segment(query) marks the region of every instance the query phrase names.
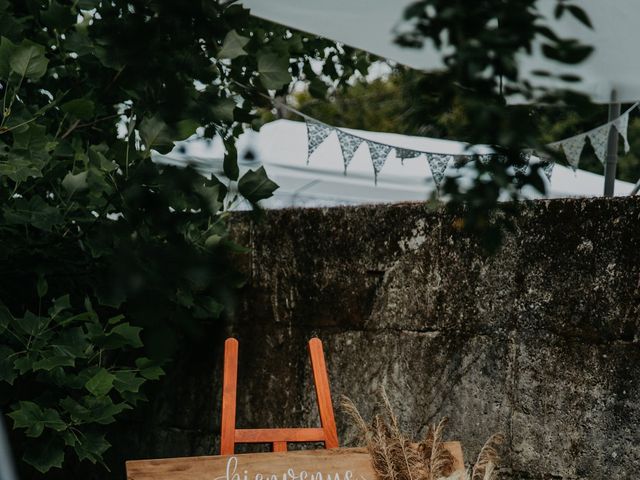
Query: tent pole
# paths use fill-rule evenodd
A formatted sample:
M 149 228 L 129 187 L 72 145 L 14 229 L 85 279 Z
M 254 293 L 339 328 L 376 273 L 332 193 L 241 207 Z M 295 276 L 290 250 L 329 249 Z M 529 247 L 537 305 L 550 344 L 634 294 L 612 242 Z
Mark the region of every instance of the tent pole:
M 614 195 L 614 191 L 616 172 L 618 157 L 618 133 L 617 129 L 612 127 L 609 132 L 605 167 L 604 196 L 611 197 Z M 617 92 L 612 89 L 611 96 L 611 101 L 609 104 L 608 117 L 608 121 L 611 121 L 620 116 L 621 105 L 617 100 Z
M 4 427 L 4 423 L 2 417 L 2 412 L 0 412 L 0 480 L 17 480 L 17 476 L 13 465 L 13 461 L 7 435 Z

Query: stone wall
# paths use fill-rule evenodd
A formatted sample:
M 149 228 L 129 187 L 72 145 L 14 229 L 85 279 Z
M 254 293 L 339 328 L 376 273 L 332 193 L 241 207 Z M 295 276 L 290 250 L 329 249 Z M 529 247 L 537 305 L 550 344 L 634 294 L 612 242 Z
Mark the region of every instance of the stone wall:
M 222 342 L 226 333 L 240 339 L 238 423 L 242 427 L 314 426 L 318 421 L 305 342 L 315 334 L 324 342 L 334 401 L 347 394 L 369 418 L 374 411 L 378 386 L 384 385 L 406 430 L 419 435 L 444 415 L 449 417 L 448 438 L 462 440 L 466 460 L 472 460 L 489 434 L 500 431 L 507 435 L 502 468 L 503 479 L 621 479 L 634 477 L 640 470 L 640 205 L 639 199 L 539 201 L 523 204 L 515 226 L 497 255 L 487 257 L 475 243 L 454 228 L 455 218 L 427 210 L 420 204 L 269 212 L 260 224 L 241 214 L 232 221 L 235 238 L 253 250 L 241 261 L 250 279 L 237 304 L 234 322 L 222 327 L 207 356 L 189 360 L 165 383 L 173 386 L 153 403 L 155 421 L 149 424 L 134 456 L 167 456 L 217 453 L 218 443 Z M 339 434 L 343 445 L 352 443 L 355 435 L 346 418 L 338 411 Z

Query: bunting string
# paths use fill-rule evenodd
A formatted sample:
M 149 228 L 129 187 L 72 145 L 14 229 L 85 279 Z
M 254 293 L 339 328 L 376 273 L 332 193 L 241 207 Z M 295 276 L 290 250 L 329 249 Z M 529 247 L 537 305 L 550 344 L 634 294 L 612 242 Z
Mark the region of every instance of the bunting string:
M 404 160 L 418 158 L 421 154 L 425 156 L 435 184 L 438 188 L 444 179 L 446 170 L 452 162 L 457 166 L 467 163 L 474 158 L 484 165 L 493 160 L 504 161 L 506 156 L 494 153 L 470 155 L 466 153 L 460 154 L 451 154 L 409 149 L 370 140 L 323 123 L 284 104 L 283 107 L 304 118 L 307 125 L 309 152 L 309 156 L 335 130 L 343 157 L 345 175 L 350 163 L 361 144 L 367 144 L 376 182 L 378 175 L 384 166 L 392 151 L 404 164 Z M 578 168 L 581 155 L 588 139 L 598 159 L 604 164 L 606 160 L 607 145 L 610 132 L 612 128 L 624 139 L 625 152 L 629 152 L 628 133 L 629 114 L 640 105 L 639 101 L 615 119 L 588 131 L 547 145 L 549 149 L 564 153 L 568 163 L 574 171 Z M 532 157 L 536 152 L 529 150 L 521 152 L 520 158 L 523 163 L 513 166 L 516 176 L 526 174 Z M 543 173 L 550 182 L 556 162 L 543 153 L 537 155 L 540 159 Z
M 307 131 L 307 163 L 318 148 L 335 130 L 342 155 L 345 174 L 356 152 L 364 142 L 367 146 L 373 168 L 375 181 L 392 152 L 395 152 L 395 157 L 401 160 L 414 159 L 424 154 L 435 184 L 439 188 L 445 176 L 446 170 L 452 163 L 457 166 L 476 160 L 483 164 L 487 164 L 492 161 L 506 161 L 505 155 L 496 153 L 470 154 L 474 146 L 467 144 L 466 153 L 452 154 L 412 149 L 377 142 L 329 125 L 305 114 L 290 106 L 265 95 L 273 103 L 305 119 Z M 623 138 L 625 152 L 629 152 L 628 132 L 629 114 L 640 105 L 638 101 L 616 118 L 587 131 L 546 145 L 548 149 L 558 152 L 563 152 L 568 164 L 575 171 L 578 167 L 581 156 L 588 139 L 599 161 L 604 164 L 606 160 L 608 139 L 612 128 Z M 550 182 L 556 162 L 545 153 L 525 150 L 520 153 L 521 164 L 513 165 L 516 176 L 526 174 L 532 156 L 536 155 L 541 163 L 542 170 Z

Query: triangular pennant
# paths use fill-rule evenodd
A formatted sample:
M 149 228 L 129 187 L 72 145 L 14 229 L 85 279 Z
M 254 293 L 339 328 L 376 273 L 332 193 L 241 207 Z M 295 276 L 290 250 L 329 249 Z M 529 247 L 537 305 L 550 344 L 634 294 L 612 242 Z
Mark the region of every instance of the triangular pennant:
M 480 162 L 481 163 L 486 165 L 487 164 L 491 161 L 494 155 L 492 154 L 480 154 L 482 155 L 478 155 L 478 159 Z
M 396 157 L 401 159 L 402 160 L 415 158 L 419 157 L 422 153 L 423 152 L 397 147 L 395 149 L 396 153 Z
M 627 135 L 628 129 L 629 115 L 629 111 L 614 121 L 614 125 L 619 134 L 623 137 L 624 143 L 625 153 L 629 153 L 630 147 Z
M 532 154 L 530 151 L 522 151 L 519 156 L 521 161 L 519 164 L 513 165 L 515 172 L 516 176 L 525 175 L 527 171 L 529 165 L 529 161 Z
M 367 140 L 366 142 L 368 146 L 374 170 L 375 181 L 377 185 L 377 174 L 381 171 L 392 148 L 391 146 Z
M 450 160 L 454 157 L 451 155 L 431 154 L 427 154 L 427 160 L 435 183 L 437 187 L 439 187 L 444 177 L 444 173 L 448 165 Z
M 547 162 L 543 162 L 542 167 L 544 173 L 549 182 L 551 181 L 552 174 L 555 163 L 551 161 Z
M 582 134 L 577 136 L 573 137 L 562 142 L 562 147 L 568 162 L 573 169 L 576 170 L 578 166 L 580 159 L 581 154 L 583 150 L 586 137 L 586 134 Z
M 308 150 L 307 163 L 309 162 L 309 158 L 322 143 L 330 134 L 332 132 L 332 128 L 328 126 L 310 119 L 306 119 L 307 134 L 308 140 Z
M 592 131 L 587 134 L 590 140 L 590 142 L 598 159 L 599 159 L 602 164 L 604 164 L 606 160 L 607 148 L 607 144 L 611 125 L 607 124 L 600 127 Z
M 356 151 L 364 140 L 360 138 L 349 134 L 344 132 L 339 129 L 336 130 L 342 153 L 343 157 L 344 169 L 345 173 L 346 173 L 347 168 L 353 157 Z

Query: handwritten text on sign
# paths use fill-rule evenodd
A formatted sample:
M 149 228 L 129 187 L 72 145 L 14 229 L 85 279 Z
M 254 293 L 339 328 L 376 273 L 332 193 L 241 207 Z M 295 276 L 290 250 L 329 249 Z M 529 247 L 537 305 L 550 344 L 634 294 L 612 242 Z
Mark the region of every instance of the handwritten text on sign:
M 297 470 L 291 467 L 284 472 L 263 472 L 265 473 L 258 472 L 250 474 L 248 470 L 238 471 L 238 460 L 236 456 L 228 457 L 225 475 L 215 477 L 215 480 L 353 480 L 353 473 L 350 469 L 342 472 L 318 471 L 310 472 L 306 470 L 302 469 Z

